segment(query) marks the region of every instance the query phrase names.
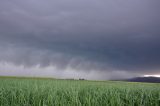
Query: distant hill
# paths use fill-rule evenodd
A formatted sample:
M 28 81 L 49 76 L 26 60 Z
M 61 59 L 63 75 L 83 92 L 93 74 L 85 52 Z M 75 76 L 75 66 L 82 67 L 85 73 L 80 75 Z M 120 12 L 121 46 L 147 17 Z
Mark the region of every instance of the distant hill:
M 134 77 L 136 78 L 127 79 L 124 81 L 135 82 L 143 82 L 156 83 L 160 83 L 160 78 L 158 77 Z

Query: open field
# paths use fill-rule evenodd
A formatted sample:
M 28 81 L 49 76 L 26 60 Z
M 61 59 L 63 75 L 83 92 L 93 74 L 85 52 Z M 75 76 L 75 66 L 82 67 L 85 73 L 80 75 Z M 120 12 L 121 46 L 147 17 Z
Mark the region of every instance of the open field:
M 160 84 L 158 83 L 155 84 L 151 83 L 135 83 L 107 81 L 89 81 L 67 80 L 46 79 L 36 78 L 38 79 L 30 78 L 26 78 L 0 77 L 0 106 L 160 106 Z

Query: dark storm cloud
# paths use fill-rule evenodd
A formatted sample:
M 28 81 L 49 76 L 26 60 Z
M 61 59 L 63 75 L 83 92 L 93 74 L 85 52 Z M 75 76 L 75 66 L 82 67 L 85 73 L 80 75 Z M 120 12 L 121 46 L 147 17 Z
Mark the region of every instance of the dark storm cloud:
M 160 27 L 160 16 L 159 11 L 160 9 L 159 4 L 160 4 L 159 0 L 124 0 L 126 1 L 118 0 L 107 1 L 103 0 L 53 0 L 55 1 L 47 0 L 26 0 L 28 1 L 16 0 L 9 1 L 7 0 L 1 0 L 0 3 L 0 58 L 1 62 L 10 62 L 19 65 L 23 65 L 26 67 L 31 67 L 40 64 L 41 68 L 52 65 L 61 70 L 66 69 L 68 66 L 76 70 L 93 70 L 111 72 L 115 70 L 122 70 L 127 72 L 150 73 L 159 73 L 160 65 Z

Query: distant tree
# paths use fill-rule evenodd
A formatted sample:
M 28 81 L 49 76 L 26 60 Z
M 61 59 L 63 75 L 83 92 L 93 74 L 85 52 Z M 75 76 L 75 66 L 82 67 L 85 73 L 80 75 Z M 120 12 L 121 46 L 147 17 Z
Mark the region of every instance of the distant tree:
M 83 78 L 79 78 L 79 80 L 86 80 Z

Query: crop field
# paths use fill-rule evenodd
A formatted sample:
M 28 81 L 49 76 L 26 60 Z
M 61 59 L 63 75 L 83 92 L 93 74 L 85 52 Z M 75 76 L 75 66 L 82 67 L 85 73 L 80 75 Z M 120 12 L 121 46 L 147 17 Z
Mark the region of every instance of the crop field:
M 111 81 L 102 81 L 70 80 L 64 80 L 50 79 L 36 78 L 38 79 L 32 78 L 18 78 L 0 77 L 0 106 L 160 106 L 160 84 L 156 83 L 157 84 L 149 83 L 131 83 L 127 82 Z

